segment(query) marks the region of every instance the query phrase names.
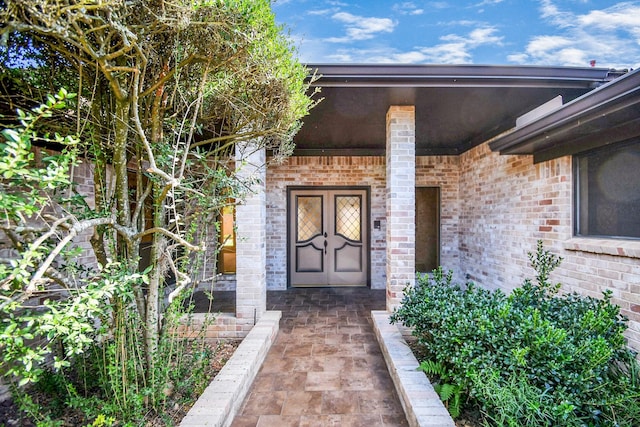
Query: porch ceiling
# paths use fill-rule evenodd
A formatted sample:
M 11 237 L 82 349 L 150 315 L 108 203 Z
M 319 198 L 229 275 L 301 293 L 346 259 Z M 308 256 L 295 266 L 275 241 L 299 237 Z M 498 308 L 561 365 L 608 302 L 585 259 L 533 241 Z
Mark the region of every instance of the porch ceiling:
M 386 113 L 390 105 L 416 105 L 416 155 L 452 155 L 459 154 L 515 126 L 517 117 L 559 95 L 567 102 L 580 96 L 611 79 L 609 70 L 592 68 L 481 66 L 468 65 L 458 66 L 430 65 L 307 65 L 321 77 L 314 85 L 323 88 L 319 96 L 324 98 L 304 120 L 304 125 L 295 138 L 296 148 L 294 155 L 384 155 L 386 143 Z

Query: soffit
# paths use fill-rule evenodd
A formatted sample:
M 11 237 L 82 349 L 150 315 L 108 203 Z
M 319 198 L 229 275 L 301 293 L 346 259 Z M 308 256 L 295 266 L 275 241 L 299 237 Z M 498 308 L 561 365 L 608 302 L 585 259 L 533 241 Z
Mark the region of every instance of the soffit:
M 533 154 L 536 162 L 547 160 L 570 154 L 574 154 L 640 136 L 640 70 L 635 70 L 604 85 L 521 127 L 516 128 L 491 142 L 490 148 L 503 154 Z
M 516 117 L 561 94 L 565 102 L 579 97 L 610 79 L 608 70 L 591 68 L 475 66 L 309 65 L 310 70 L 316 70 L 321 77 L 314 85 L 323 88 L 318 96 L 324 98 L 303 121 L 304 125 L 294 139 L 296 146 L 295 155 L 384 155 L 386 143 L 386 114 L 390 105 L 414 105 L 416 113 L 416 155 L 452 155 L 459 154 L 514 127 Z

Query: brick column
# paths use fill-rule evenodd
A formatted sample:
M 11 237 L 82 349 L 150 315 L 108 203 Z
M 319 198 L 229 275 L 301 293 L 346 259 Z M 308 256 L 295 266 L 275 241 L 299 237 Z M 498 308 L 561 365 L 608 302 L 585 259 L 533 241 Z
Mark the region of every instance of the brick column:
M 236 173 L 240 179 L 255 181 L 244 202 L 236 207 L 236 257 L 237 261 L 236 276 L 236 315 L 239 326 L 250 327 L 259 319 L 266 310 L 266 193 L 265 189 L 266 175 L 266 154 L 264 149 L 257 149 L 252 143 L 238 145 L 236 149 Z
M 415 284 L 415 170 L 416 166 L 415 157 L 415 106 L 391 106 L 387 112 L 386 123 L 386 215 L 387 222 L 386 233 L 386 288 L 387 292 L 386 301 L 387 310 L 391 311 L 401 303 L 404 286 Z

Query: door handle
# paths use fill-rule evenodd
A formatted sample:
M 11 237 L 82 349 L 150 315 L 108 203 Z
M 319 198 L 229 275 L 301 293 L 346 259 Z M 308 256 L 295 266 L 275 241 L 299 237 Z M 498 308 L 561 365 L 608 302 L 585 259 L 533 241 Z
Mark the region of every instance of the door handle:
M 327 252 L 327 249 L 328 243 L 326 239 L 324 242 L 324 253 L 326 256 Z
M 328 236 L 326 230 L 324 233 L 324 237 L 326 240 L 327 236 Z

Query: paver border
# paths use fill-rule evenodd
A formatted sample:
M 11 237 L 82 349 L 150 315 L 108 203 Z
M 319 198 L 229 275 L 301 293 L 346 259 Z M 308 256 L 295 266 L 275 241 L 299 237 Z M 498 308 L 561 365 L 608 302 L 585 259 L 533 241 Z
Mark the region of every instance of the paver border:
M 412 427 L 455 427 L 455 423 L 445 407 L 425 374 L 417 369 L 419 364 L 397 326 L 390 323 L 390 313 L 386 311 L 371 311 L 375 334 L 383 354 L 388 369 L 409 424 Z
M 181 427 L 211 426 L 216 427 L 229 427 L 239 410 L 265 358 L 279 331 L 279 322 L 282 315 L 281 311 L 266 311 L 240 344 L 233 354 L 180 423 Z

